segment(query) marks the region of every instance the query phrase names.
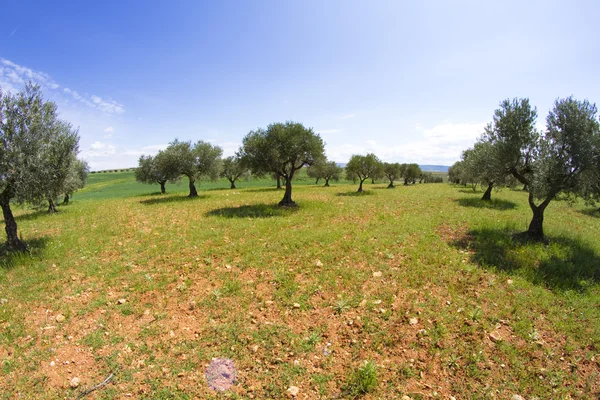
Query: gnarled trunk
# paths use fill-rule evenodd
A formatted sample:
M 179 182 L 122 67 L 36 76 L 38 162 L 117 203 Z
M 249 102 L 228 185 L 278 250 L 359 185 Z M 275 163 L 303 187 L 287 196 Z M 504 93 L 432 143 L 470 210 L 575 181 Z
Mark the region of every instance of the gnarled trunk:
M 321 178 L 316 178 L 315 185 L 318 184 L 318 183 L 320 179 Z
M 491 201 L 491 195 L 494 183 L 491 183 L 487 185 L 489 186 L 488 187 L 483 195 L 481 199 L 483 201 Z
M 390 179 L 390 182 L 388 186 L 386 187 L 389 188 L 395 188 L 394 184 L 394 180 L 392 179 Z
M 283 199 L 279 202 L 279 206 L 292 207 L 293 207 L 297 206 L 295 202 L 292 200 L 292 185 L 291 183 L 293 175 L 292 171 L 288 177 L 284 177 L 285 179 L 285 186 L 286 186 L 284 195 Z
M 281 182 L 281 176 L 279 175 L 277 175 L 277 189 L 282 189 Z
M 537 207 L 534 202 L 534 197 L 530 191 L 528 199 L 530 207 L 533 213 L 533 216 L 528 229 L 526 233 L 529 238 L 535 240 L 540 240 L 540 241 L 544 239 L 543 224 L 544 216 L 544 212 L 549 203 L 554 197 L 554 195 L 550 195 Z
M 359 193 L 363 192 L 363 183 L 365 179 L 361 179 L 360 182 L 359 187 L 357 192 Z
M 188 196 L 189 197 L 197 197 L 198 195 L 194 182 L 191 178 L 189 181 L 189 188 L 190 192 Z
M 70 199 L 70 195 L 69 194 L 65 194 L 64 201 L 63 199 L 63 204 L 66 205 L 68 204 Z
M 329 179 L 331 178 L 325 178 L 325 183 L 324 187 L 328 187 L 330 186 L 329 183 Z
M 11 210 L 10 207 L 10 200 L 7 196 L 5 192 L 0 195 L 0 205 L 2 209 L 5 222 L 5 229 L 7 236 L 7 245 L 10 250 L 17 251 L 26 251 L 27 249 L 25 243 L 20 240 L 17 233 L 17 225 Z
M 165 194 L 166 193 L 166 189 L 165 187 L 166 181 L 159 181 L 160 186 L 161 190 L 161 194 Z
M 49 198 L 48 199 L 49 206 L 48 209 L 48 213 L 54 213 L 58 212 L 55 206 L 53 199 Z
M 229 180 L 231 185 L 230 184 L 230 189 L 236 189 L 235 180 Z

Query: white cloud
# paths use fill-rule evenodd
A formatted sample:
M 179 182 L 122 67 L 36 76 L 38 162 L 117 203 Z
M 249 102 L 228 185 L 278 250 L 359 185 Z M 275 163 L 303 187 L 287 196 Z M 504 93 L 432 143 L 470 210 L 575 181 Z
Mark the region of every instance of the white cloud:
M 116 151 L 116 147 L 111 144 L 107 144 L 97 141 L 92 143 L 87 151 L 83 152 L 83 158 L 103 157 L 115 155 Z
M 48 74 L 19 65 L 3 58 L 0 58 L 0 88 L 5 91 L 17 92 L 26 82 L 30 81 L 41 86 L 45 90 L 50 91 L 59 89 L 61 86 L 51 78 Z M 109 98 L 105 99 L 95 95 L 89 96 L 80 95 L 77 91 L 65 87 L 62 92 L 83 104 L 89 107 L 102 111 L 107 114 L 122 114 L 125 110 L 124 105 Z
M 103 130 L 105 131 L 103 132 L 110 133 L 114 132 L 114 128 L 112 126 L 109 126 Z
M 111 99 L 105 100 L 98 96 L 92 94 L 91 98 L 92 102 L 101 110 L 107 113 L 112 114 L 112 113 L 121 114 L 125 111 L 123 105 Z
M 338 162 L 347 162 L 353 154 L 375 153 L 382 161 L 391 162 L 415 162 L 421 164 L 432 164 L 451 165 L 460 158 L 462 151 L 472 146 L 483 131 L 486 123 L 455 123 L 445 122 L 428 128 L 418 125 L 415 129 L 415 133 L 411 140 L 398 144 L 397 140 L 392 144 L 376 142 L 375 140 L 370 139 L 360 143 L 345 143 L 340 145 L 327 147 L 326 152 L 329 159 Z
M 339 119 L 343 120 L 348 119 L 354 118 L 357 115 L 353 114 L 348 114 L 341 116 Z

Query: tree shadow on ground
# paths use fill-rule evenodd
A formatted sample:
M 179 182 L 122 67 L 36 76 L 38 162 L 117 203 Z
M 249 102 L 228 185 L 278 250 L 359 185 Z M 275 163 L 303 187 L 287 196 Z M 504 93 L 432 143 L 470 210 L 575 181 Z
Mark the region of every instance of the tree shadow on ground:
M 265 218 L 285 216 L 296 212 L 299 208 L 295 207 L 280 207 L 276 205 L 258 204 L 254 205 L 245 205 L 237 207 L 228 207 L 212 210 L 206 213 L 205 216 L 213 216 L 229 218 Z
M 372 195 L 375 193 L 369 190 L 363 190 L 363 192 L 352 191 L 350 192 L 337 193 L 336 196 L 345 197 L 356 197 Z
M 282 193 L 284 189 L 283 188 L 279 189 L 275 187 L 269 187 L 267 188 L 250 189 L 244 190 L 247 192 L 277 192 L 282 191 Z
M 482 267 L 520 276 L 537 285 L 541 285 L 556 291 L 574 290 L 580 292 L 585 292 L 589 286 L 600 283 L 600 257 L 592 247 L 582 241 L 563 236 L 548 237 L 548 244 L 515 240 L 514 232 L 506 230 L 485 228 L 487 229 L 472 230 L 453 242 L 454 246 L 470 253 L 472 261 Z
M 44 236 L 42 237 L 36 238 L 24 241 L 29 249 L 25 252 L 16 252 L 8 250 L 7 242 L 0 244 L 0 268 L 9 269 L 17 265 L 22 258 L 37 255 L 43 251 L 49 241 L 49 237 Z
M 489 201 L 484 201 L 479 198 L 462 198 L 453 200 L 461 206 L 465 207 L 484 208 L 498 210 L 509 210 L 517 208 L 517 203 L 505 200 L 497 199 L 493 199 Z
M 476 195 L 481 194 L 482 192 L 478 190 L 474 190 L 470 188 L 460 188 L 462 189 L 458 189 L 458 192 L 467 194 Z
M 140 201 L 141 204 L 148 205 L 162 204 L 171 203 L 175 203 L 192 201 L 200 199 L 207 198 L 207 195 L 200 194 L 196 197 L 180 196 L 172 196 L 156 198 L 149 199 Z
M 587 208 L 589 209 L 584 209 L 580 211 L 582 214 L 595 218 L 600 218 L 600 209 L 598 208 Z
M 165 196 L 169 194 L 169 192 L 165 193 L 164 194 L 159 191 L 157 192 L 146 193 L 144 194 L 138 195 L 135 197 L 150 197 L 161 196 Z

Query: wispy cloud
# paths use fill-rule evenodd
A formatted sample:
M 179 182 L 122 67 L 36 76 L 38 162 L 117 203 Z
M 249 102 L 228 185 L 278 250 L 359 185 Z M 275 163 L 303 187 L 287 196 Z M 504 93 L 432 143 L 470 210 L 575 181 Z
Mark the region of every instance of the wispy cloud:
M 110 133 L 114 132 L 114 128 L 112 126 L 109 126 L 103 130 L 105 131 L 103 132 Z
M 62 87 L 52 79 L 50 75 L 40 71 L 36 71 L 30 68 L 22 66 L 4 58 L 0 58 L 0 88 L 6 91 L 16 92 L 28 81 L 38 84 L 45 90 L 56 90 Z M 121 114 L 125 112 L 124 105 L 110 98 L 104 99 L 96 95 L 81 95 L 76 91 L 67 87 L 63 87 L 62 93 L 91 108 L 99 110 L 107 114 Z
M 357 115 L 353 114 L 348 114 L 341 116 L 339 119 L 343 120 L 348 119 L 354 118 Z
M 17 31 L 21 25 L 19 24 L 12 32 L 10 35 L 12 37 Z

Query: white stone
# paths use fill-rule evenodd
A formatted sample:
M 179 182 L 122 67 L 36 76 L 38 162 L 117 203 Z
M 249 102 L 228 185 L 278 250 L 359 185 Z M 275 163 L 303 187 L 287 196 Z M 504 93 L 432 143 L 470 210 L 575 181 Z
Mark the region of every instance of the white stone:
M 297 396 L 299 392 L 299 388 L 296 386 L 292 386 L 287 389 L 287 393 L 293 397 L 295 397 Z
M 409 319 L 409 323 L 410 325 L 414 325 L 418 324 L 418 319 L 415 317 Z
M 75 388 L 79 387 L 81 382 L 79 378 L 78 377 L 74 377 L 69 383 L 69 384 L 71 388 Z
M 380 271 L 376 271 L 374 272 L 373 273 L 373 277 L 380 277 L 382 276 L 382 272 Z

